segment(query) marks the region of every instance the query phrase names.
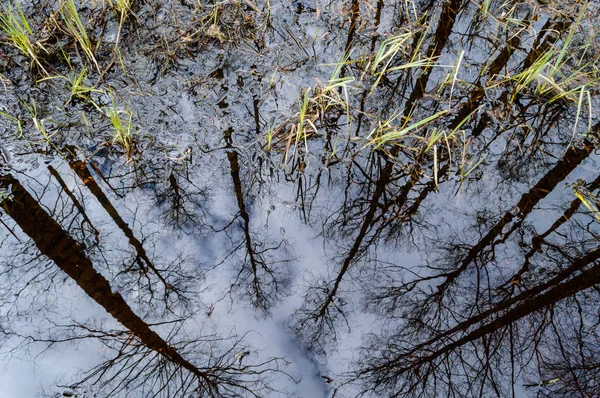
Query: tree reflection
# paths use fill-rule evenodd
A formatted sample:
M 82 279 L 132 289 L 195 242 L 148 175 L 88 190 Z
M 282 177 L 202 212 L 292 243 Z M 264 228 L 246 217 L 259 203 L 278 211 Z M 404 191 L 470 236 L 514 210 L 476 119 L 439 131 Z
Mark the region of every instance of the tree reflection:
M 225 131 L 225 139 L 228 159 L 238 210 L 236 217 L 241 219 L 241 229 L 243 234 L 238 243 L 233 238 L 234 247 L 225 259 L 233 258 L 234 254 L 239 250 L 243 250 L 243 256 L 235 274 L 235 278 L 231 286 L 231 291 L 238 293 L 243 297 L 248 297 L 252 306 L 266 314 L 272 306 L 276 304 L 287 295 L 291 275 L 285 268 L 291 261 L 285 257 L 284 246 L 285 240 L 269 245 L 267 236 L 255 233 L 250 224 L 250 216 L 246 205 L 245 192 L 240 175 L 240 163 L 237 152 L 233 147 L 232 135 L 233 131 L 231 128 Z
M 490 302 L 487 310 L 465 318 L 462 305 L 455 299 L 453 308 L 446 306 L 437 310 L 435 317 L 425 320 L 422 314 L 424 306 L 415 293 L 411 299 L 402 300 L 405 306 L 401 316 L 406 321 L 400 329 L 385 337 L 372 336 L 365 352 L 377 352 L 360 366 L 357 376 L 368 380 L 374 391 L 396 391 L 406 396 L 416 396 L 422 394 L 439 394 L 446 391 L 452 395 L 459 395 L 464 391 L 470 391 L 476 395 L 505 396 L 512 395 L 505 389 L 515 386 L 518 379 L 528 372 L 537 372 L 535 362 L 544 367 L 546 353 L 556 352 L 555 346 L 550 349 L 546 344 L 558 344 L 570 335 L 573 320 L 566 321 L 573 309 L 584 317 L 580 301 L 583 297 L 590 304 L 598 299 L 595 292 L 588 290 L 600 281 L 600 249 L 597 248 L 578 258 L 546 258 L 556 264 L 557 271 L 555 276 L 512 297 Z M 575 328 L 576 334 L 568 338 L 579 343 L 583 351 L 590 350 L 588 332 L 594 330 L 581 323 Z M 571 374 L 571 383 L 580 383 L 575 374 Z M 463 369 L 464 373 L 456 374 L 455 369 Z M 423 340 L 423 336 L 433 336 L 427 340 Z M 456 323 L 450 329 L 445 325 Z M 539 377 L 548 376 L 542 372 Z
M 67 148 L 64 153 L 70 167 L 98 201 L 120 230 L 127 237 L 128 242 L 135 252 L 134 259 L 119 272 L 123 274 L 137 274 L 138 278 L 136 284 L 142 287 L 141 291 L 147 292 L 151 301 L 162 294 L 162 299 L 168 311 L 173 304 L 184 304 L 188 299 L 186 295 L 186 280 L 191 280 L 192 276 L 187 276 L 180 268 L 183 259 L 177 259 L 169 265 L 163 268 L 159 268 L 150 257 L 143 244 L 135 235 L 128 223 L 124 220 L 97 182 L 85 162 L 77 159 L 73 148 Z M 174 281 L 170 283 L 167 278 Z
M 323 235 L 336 243 L 336 253 L 330 260 L 334 265 L 331 275 L 316 278 L 307 291 L 303 304 L 289 323 L 308 349 L 322 352 L 327 344 L 335 343 L 337 326 L 346 324 L 346 304 L 353 301 L 343 291 L 353 290 L 352 274 L 373 277 L 376 282 L 363 284 L 372 305 L 394 308 L 404 306 L 403 297 L 420 290 L 421 319 L 454 305 L 462 293 L 450 289 L 459 278 L 485 278 L 487 264 L 500 256 L 495 248 L 511 240 L 513 233 L 523 234 L 525 219 L 558 185 L 594 152 L 597 143 L 590 136 L 571 146 L 565 145 L 566 118 L 572 110 L 563 103 L 520 92 L 514 105 L 510 99 L 515 89 L 509 86 L 494 89 L 494 99 L 489 98 L 489 83 L 507 70 L 515 74 L 528 68 L 569 30 L 573 23 L 566 17 L 549 18 L 526 49 L 520 48 L 536 20 L 535 11 L 526 6 L 511 9 L 520 29 L 502 31 L 503 40 L 480 40 L 487 21 L 471 18 L 475 12 L 466 2 L 448 0 L 435 7 L 436 17 L 427 16 L 434 24 L 431 35 L 420 34 L 414 39 L 413 58 L 417 56 L 422 39 L 426 44 L 425 59 L 436 59 L 458 43 L 465 46 L 479 45 L 495 55 L 489 59 L 471 61 L 482 72 L 469 81 L 468 87 L 453 93 L 450 85 L 440 81 L 430 64 L 408 70 L 394 81 L 384 81 L 375 96 L 362 95 L 360 110 L 370 105 L 382 108 L 379 116 L 396 111 L 403 115 L 398 130 L 416 120 L 423 119 L 450 106 L 449 117 L 424 131 L 426 141 L 431 130 L 451 132 L 466 129 L 455 142 L 438 142 L 435 152 L 420 150 L 415 137 L 404 137 L 375 153 L 353 153 L 350 161 L 330 162 L 328 173 L 335 176 L 327 188 L 343 183 L 343 204 L 324 216 Z M 481 174 L 492 175 L 498 172 L 510 192 L 512 183 L 540 179 L 521 194 L 515 207 L 499 215 L 482 214 L 478 222 L 464 228 L 470 233 L 465 236 L 460 228 L 445 225 L 428 214 L 430 210 L 443 212 L 432 197 L 440 191 L 459 193 L 468 185 L 476 198 Z M 405 250 L 429 250 L 421 269 L 396 264 L 402 260 L 378 259 L 378 244 Z M 404 280 L 378 296 L 371 287 L 398 279 Z M 472 22 L 469 34 L 462 33 L 461 17 Z M 356 74 L 365 73 L 358 62 L 345 67 L 355 69 Z M 473 166 L 468 173 L 463 165 L 467 158 Z M 472 244 L 471 230 L 479 233 L 476 243 Z M 365 125 L 366 117 L 361 111 L 359 128 Z M 373 136 L 367 131 L 356 131 L 357 136 Z M 441 240 L 437 234 L 455 237 L 451 240 Z M 474 300 L 482 293 L 483 287 L 473 292 Z M 401 70 L 402 60 L 394 60 Z M 318 186 L 311 194 L 317 196 Z M 311 202 L 303 196 L 303 203 Z M 545 137 L 553 137 L 550 143 Z
M 120 293 L 113 291 L 108 280 L 95 270 L 82 245 L 76 241 L 50 216 L 15 178 L 6 174 L 1 180 L 2 188 L 9 190 L 9 195 L 1 203 L 3 209 L 35 244 L 40 253 L 47 257 L 65 274 L 70 278 L 93 300 L 102 307 L 128 330 L 104 330 L 83 324 L 61 325 L 60 328 L 68 335 L 59 338 L 47 339 L 30 336 L 30 340 L 54 344 L 91 338 L 98 339 L 115 354 L 112 358 L 90 370 L 80 383 L 89 383 L 99 386 L 110 395 L 125 391 L 137 390 L 155 396 L 183 396 L 192 393 L 202 396 L 218 397 L 244 394 L 257 395 L 265 386 L 262 375 L 278 362 L 274 359 L 254 365 L 240 365 L 234 355 L 239 341 L 230 342 L 215 335 L 209 335 L 186 339 L 181 330 L 182 320 L 167 321 L 149 325 L 135 313 Z M 171 324 L 175 324 L 169 332 L 170 336 L 178 335 L 179 342 L 171 344 L 150 328 Z M 228 344 L 231 348 L 219 348 L 219 343 Z

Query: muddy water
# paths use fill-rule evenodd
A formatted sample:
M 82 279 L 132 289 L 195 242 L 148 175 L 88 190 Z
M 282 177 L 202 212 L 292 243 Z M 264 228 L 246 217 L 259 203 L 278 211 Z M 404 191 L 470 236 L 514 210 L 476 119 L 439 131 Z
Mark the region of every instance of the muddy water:
M 136 0 L 123 18 L 107 1 L 74 2 L 94 47 L 95 63 L 68 29 L 62 2 L 22 2 L 38 61 L 20 52 L 4 29 L 0 49 L 1 172 L 0 325 L 4 373 L 0 378 L 1 396 L 191 397 L 196 396 L 334 397 L 371 396 L 595 396 L 600 394 L 597 319 L 599 270 L 598 77 L 597 3 L 429 1 L 175 2 Z

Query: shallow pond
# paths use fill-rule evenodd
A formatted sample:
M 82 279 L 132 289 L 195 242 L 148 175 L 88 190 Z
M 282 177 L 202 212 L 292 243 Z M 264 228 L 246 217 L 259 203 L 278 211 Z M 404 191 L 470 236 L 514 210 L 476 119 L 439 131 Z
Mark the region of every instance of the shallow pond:
M 3 365 L 0 381 L 1 396 L 154 397 L 343 397 L 600 396 L 599 311 L 600 274 L 599 73 L 598 2 L 462 0 L 276 1 L 35 0 L 3 3 L 0 13 L 0 200 L 0 342 Z

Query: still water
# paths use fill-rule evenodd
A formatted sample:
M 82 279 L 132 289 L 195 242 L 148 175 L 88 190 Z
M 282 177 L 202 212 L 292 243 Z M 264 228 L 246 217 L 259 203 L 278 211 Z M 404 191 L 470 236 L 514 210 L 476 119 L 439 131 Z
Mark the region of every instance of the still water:
M 2 397 L 481 397 L 592 397 L 600 395 L 599 304 L 600 281 L 599 72 L 598 2 L 462 0 L 274 1 L 64 1 L 7 3 L 0 10 L 0 202 L 0 345 Z

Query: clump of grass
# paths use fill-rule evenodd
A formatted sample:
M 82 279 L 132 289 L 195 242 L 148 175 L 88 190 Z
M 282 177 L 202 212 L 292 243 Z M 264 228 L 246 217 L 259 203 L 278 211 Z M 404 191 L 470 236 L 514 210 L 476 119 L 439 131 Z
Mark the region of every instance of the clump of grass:
M 319 110 L 315 107 L 311 107 L 311 98 L 320 95 L 310 88 L 302 91 L 298 103 L 298 111 L 296 115 L 296 122 L 287 122 L 280 126 L 273 134 L 275 136 L 282 136 L 287 137 L 284 151 L 285 155 L 284 164 L 287 164 L 289 157 L 294 158 L 302 142 L 307 153 L 308 151 L 308 139 L 313 135 L 319 132 L 315 124 L 319 117 Z M 290 149 L 293 148 L 293 150 L 290 157 Z M 276 143 L 281 142 L 279 139 Z M 294 144 L 292 148 L 292 143 Z
M 417 30 L 404 33 L 385 39 L 381 44 L 371 64 L 370 71 L 372 75 L 378 77 L 370 89 L 371 95 L 375 90 L 384 76 L 393 72 L 415 68 L 430 68 L 435 66 L 436 59 L 432 57 L 421 57 L 420 50 L 426 35 L 421 35 L 421 39 L 415 44 L 412 54 L 408 51 L 411 43 L 417 32 Z M 392 67 L 392 62 L 398 60 L 399 57 L 404 61 Z
M 18 49 L 31 60 L 32 64 L 36 64 L 45 75 L 47 72 L 43 66 L 40 58 L 42 52 L 48 52 L 41 43 L 32 40 L 33 32 L 29 23 L 24 13 L 17 3 L 15 7 L 8 2 L 0 8 L 0 28 L 6 35 L 9 43 Z
M 132 127 L 133 112 L 128 109 L 119 110 L 113 97 L 110 105 L 112 106 L 104 108 L 103 112 L 110 121 L 113 128 L 112 137 L 112 145 L 116 144 L 123 148 L 128 159 L 132 159 L 134 154 L 135 144 L 133 136 L 133 125 Z
M 459 146 L 462 141 L 460 166 L 456 167 L 462 183 L 466 178 L 485 158 L 481 158 L 475 165 L 468 165 L 467 158 L 468 141 L 465 131 L 460 129 L 479 111 L 479 107 L 462 120 L 450 131 L 430 125 L 450 111 L 444 110 L 414 122 L 412 114 L 401 117 L 402 112 L 396 112 L 386 120 L 378 120 L 377 125 L 366 138 L 367 143 L 362 148 L 368 147 L 375 150 L 380 150 L 391 155 L 402 150 L 414 159 L 415 164 L 424 165 L 426 157 L 433 158 L 432 168 L 433 178 L 437 190 L 438 185 L 440 165 L 441 161 L 447 162 L 446 167 L 449 173 L 453 167 L 453 148 Z M 441 150 L 446 150 L 446 155 L 441 159 L 439 154 Z
M 371 66 L 371 73 L 377 77 L 377 78 L 371 89 L 372 93 L 378 85 L 383 75 L 390 71 L 389 69 L 391 62 L 395 59 L 398 52 L 405 54 L 405 46 L 413 36 L 411 32 L 407 32 L 385 39 L 381 44 Z
M 323 84 L 318 84 L 314 87 L 302 90 L 298 102 L 298 112 L 276 128 L 270 126 L 267 135 L 267 150 L 270 151 L 273 147 L 283 149 L 284 155 L 284 165 L 297 156 L 302 148 L 308 155 L 308 140 L 319 133 L 318 125 L 325 125 L 329 116 L 337 116 L 346 115 L 349 127 L 351 122 L 350 108 L 348 100 L 348 90 L 350 83 L 354 81 L 354 77 L 339 77 L 341 69 L 341 64 L 337 64 L 330 80 Z
M 66 104 L 70 103 L 72 99 L 77 98 L 82 99 L 88 101 L 92 101 L 89 96 L 92 93 L 102 93 L 105 91 L 88 86 L 87 87 L 84 83 L 87 77 L 87 68 L 84 67 L 79 74 L 74 73 L 67 78 L 71 86 L 71 93 L 69 98 L 66 102 Z
M 415 148 L 407 146 L 403 142 L 410 138 L 419 138 L 413 133 L 422 129 L 431 122 L 448 112 L 446 109 L 435 114 L 422 119 L 413 123 L 410 117 L 406 117 L 402 118 L 402 122 L 398 124 L 393 123 L 400 117 L 400 112 L 394 113 L 388 120 L 378 121 L 378 126 L 370 132 L 367 138 L 368 144 L 366 144 L 376 150 L 388 145 L 400 146 L 414 150 Z
M 61 75 L 57 76 L 51 76 L 38 80 L 38 82 L 56 79 L 62 79 L 68 81 L 70 85 L 70 95 L 64 105 L 68 105 L 75 98 L 81 99 L 91 103 L 97 107 L 90 97 L 90 93 L 103 93 L 105 91 L 88 86 L 84 83 L 87 79 L 87 68 L 85 67 L 78 73 L 74 71 L 69 75 L 65 76 Z
M 101 71 L 99 65 L 95 56 L 96 50 L 92 43 L 92 41 L 87 33 L 85 26 L 79 14 L 77 7 L 74 2 L 74 0 L 66 0 L 60 8 L 60 14 L 64 23 L 64 30 L 73 38 L 89 60 L 96 68 L 99 74 Z
M 506 76 L 499 84 L 514 82 L 515 88 L 511 97 L 511 103 L 523 91 L 536 83 L 534 90 L 535 95 L 549 97 L 549 102 L 565 99 L 571 102 L 577 103 L 581 108 L 582 92 L 588 87 L 594 86 L 600 81 L 596 65 L 597 60 L 588 61 L 587 49 L 593 44 L 589 43 L 578 47 L 573 46 L 574 38 L 585 12 L 584 6 L 577 19 L 572 25 L 567 36 L 563 41 L 560 48 L 552 48 L 541 54 L 528 68 L 513 76 Z
M 266 139 L 266 151 L 270 152 L 273 148 L 283 150 L 284 156 L 284 165 L 297 156 L 302 148 L 308 154 L 308 140 L 314 136 L 318 135 L 318 125 L 327 125 L 329 116 L 336 118 L 345 115 L 349 134 L 351 129 L 352 119 L 349 103 L 349 91 L 352 87 L 351 84 L 356 80 L 351 76 L 342 76 L 342 67 L 347 64 L 350 54 L 346 53 L 336 64 L 328 81 L 324 83 L 318 82 L 315 87 L 302 90 L 298 101 L 298 112 L 284 121 L 276 128 L 274 120 L 269 123 Z M 336 143 L 334 143 L 331 155 L 335 154 Z

